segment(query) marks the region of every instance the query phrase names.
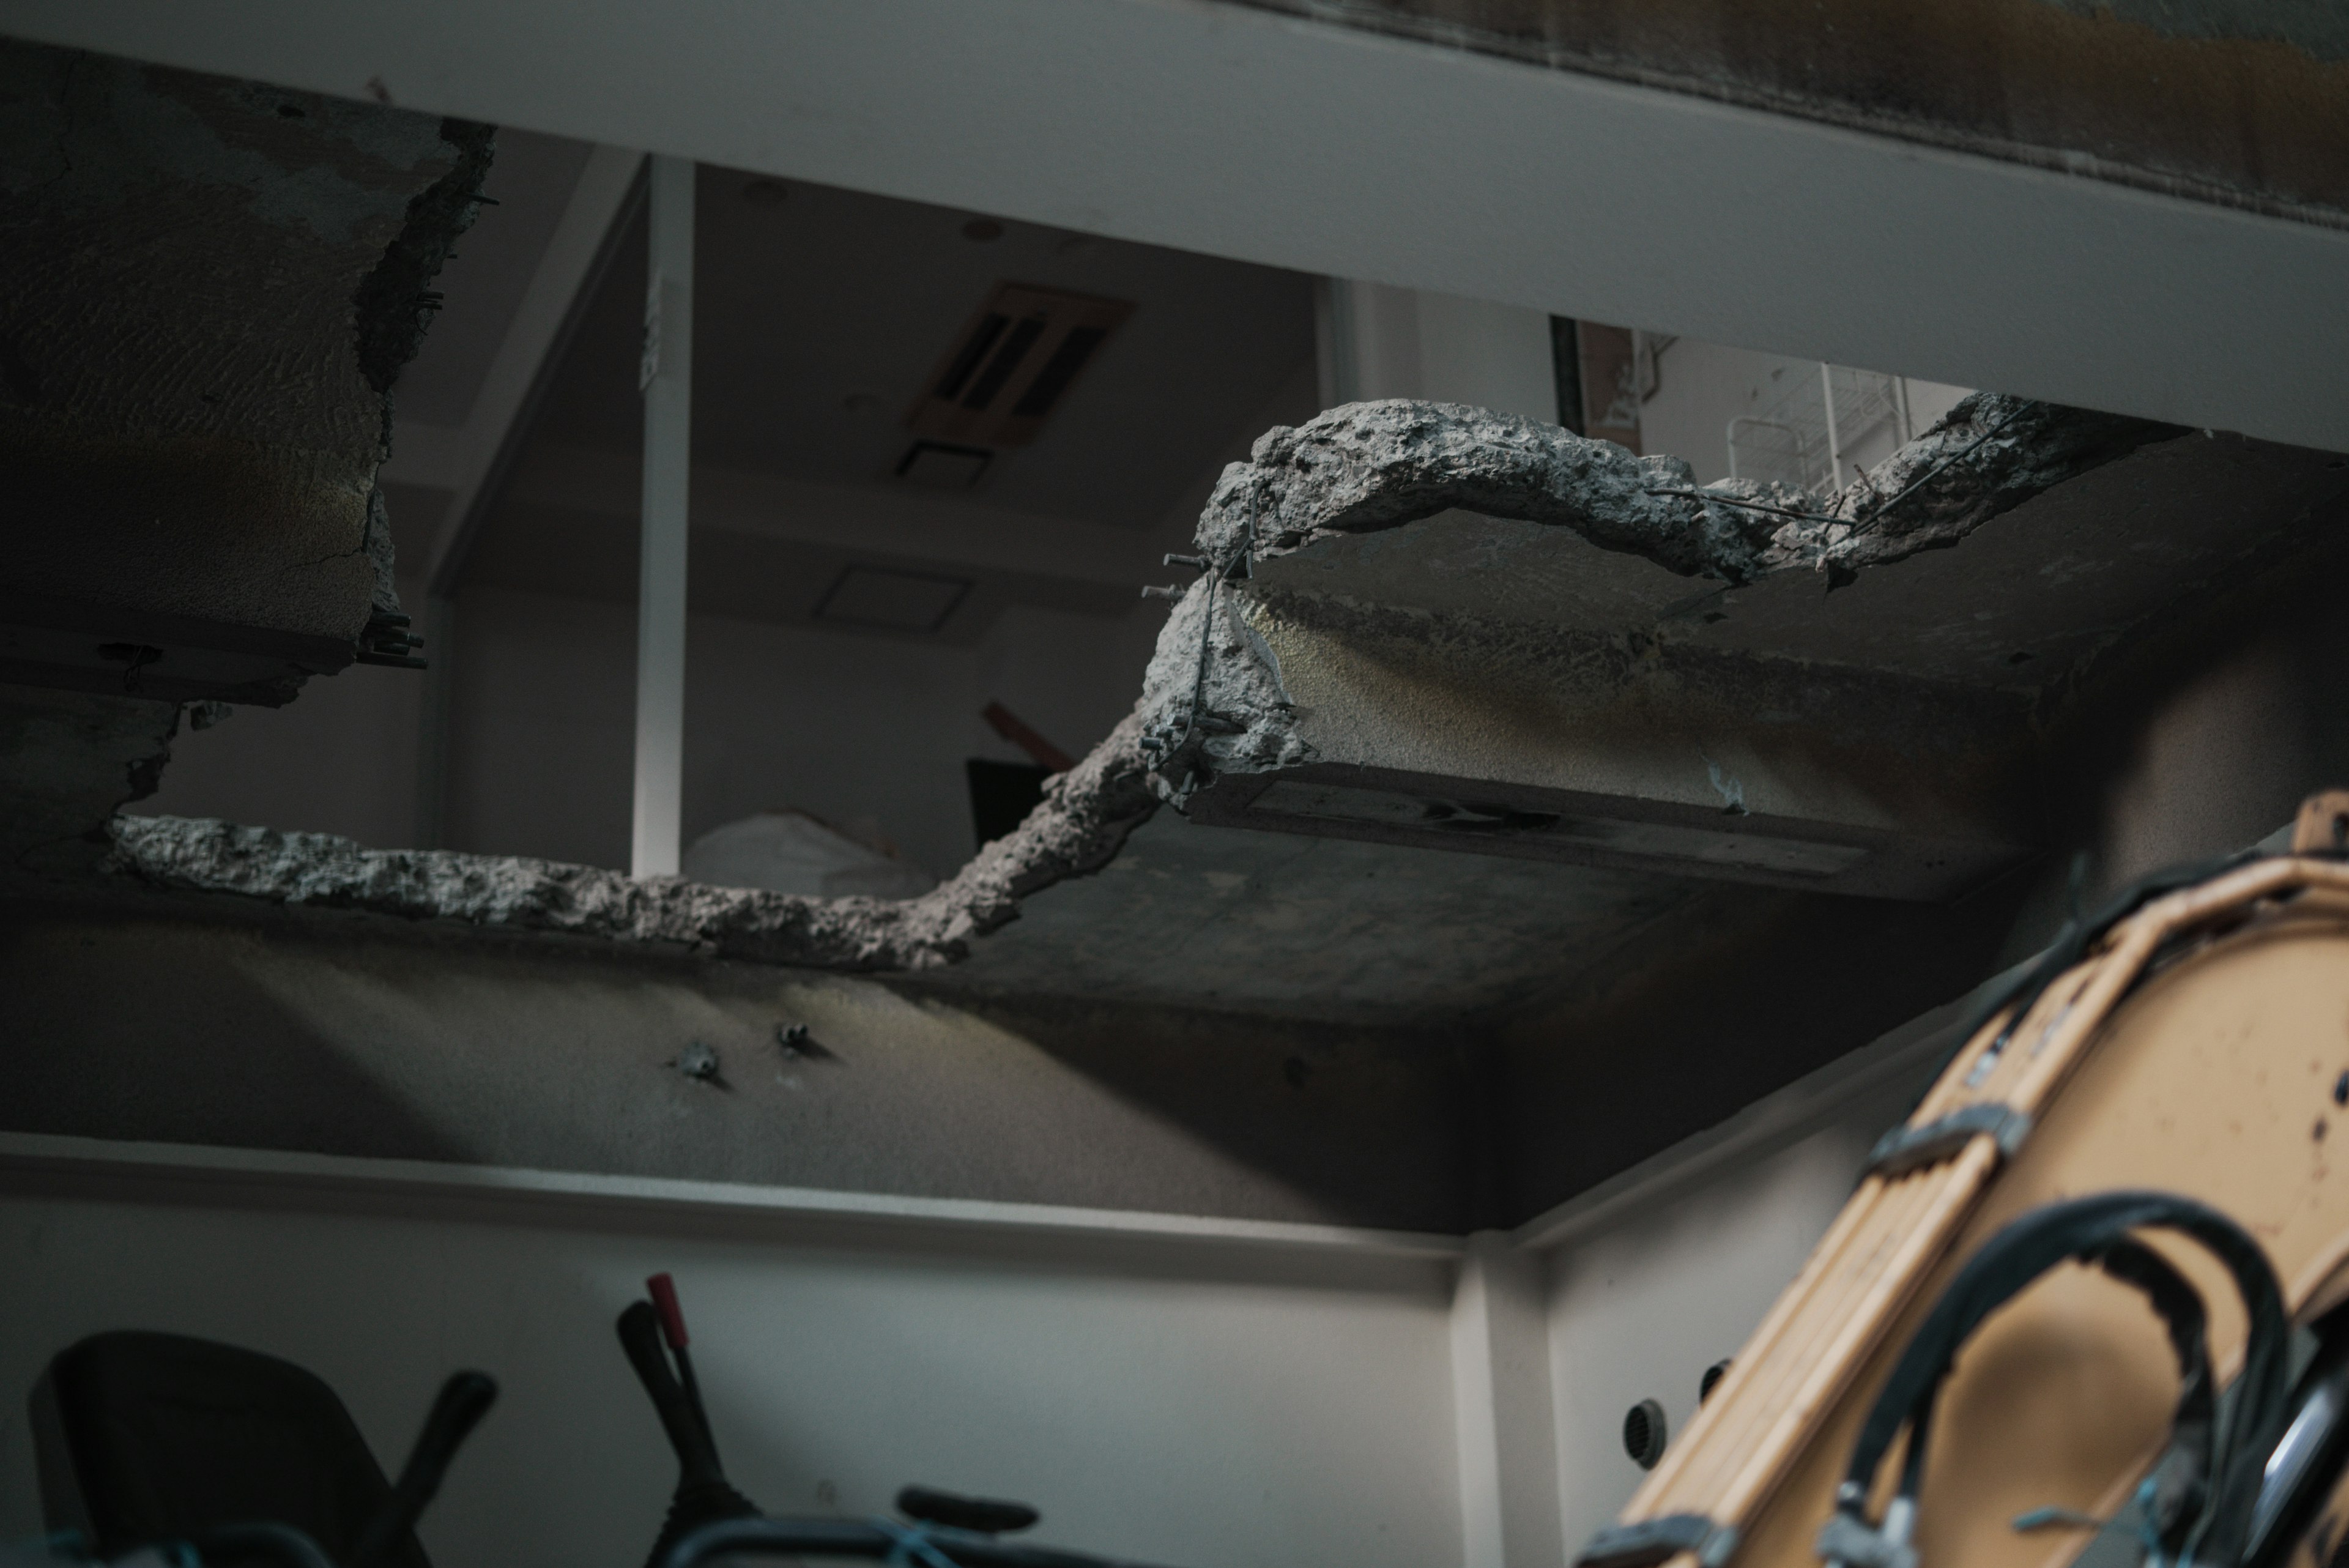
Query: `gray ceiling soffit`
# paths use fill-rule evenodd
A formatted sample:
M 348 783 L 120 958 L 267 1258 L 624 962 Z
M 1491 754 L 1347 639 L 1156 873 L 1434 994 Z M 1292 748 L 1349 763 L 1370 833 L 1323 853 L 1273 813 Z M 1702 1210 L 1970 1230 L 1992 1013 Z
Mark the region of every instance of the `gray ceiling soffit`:
M 1236 0 L 1253 8 L 1630 82 L 2327 226 L 2349 226 L 2349 161 L 2339 157 L 2337 126 L 2349 119 L 2349 16 L 2335 6 L 2203 0 L 1970 0 L 1922 7 L 1884 5 L 1874 0 Z
M 2104 181 L 1702 98 L 1226 5 L 1003 0 L 1023 25 L 957 0 L 824 0 L 730 11 L 723 26 L 677 27 L 665 10 L 509 0 L 496 31 L 455 0 L 362 15 L 221 0 L 15 0 L 7 25 L 16 34 L 361 98 L 384 90 L 402 104 L 1022 222 L 1578 317 L 2333 449 L 2349 448 L 2349 364 L 2336 352 L 2349 308 L 2339 282 L 2349 231 L 2154 194 Z M 1896 57 L 2000 80 L 2002 24 L 2080 21 L 2040 0 L 1971 0 L 1933 11 L 1990 23 L 1927 36 L 1959 47 Z M 2088 55 L 2035 46 L 2019 62 L 2060 76 Z M 2313 143 L 2282 128 L 2278 151 L 2338 153 L 2330 130 Z M 2051 135 L 2048 144 L 2097 155 L 2098 140 Z M 1363 116 L 1362 103 L 1408 103 L 1412 113 Z M 2221 16 L 2197 3 L 2159 7 L 2173 16 Z M 1780 12 L 1752 7 L 1765 33 Z

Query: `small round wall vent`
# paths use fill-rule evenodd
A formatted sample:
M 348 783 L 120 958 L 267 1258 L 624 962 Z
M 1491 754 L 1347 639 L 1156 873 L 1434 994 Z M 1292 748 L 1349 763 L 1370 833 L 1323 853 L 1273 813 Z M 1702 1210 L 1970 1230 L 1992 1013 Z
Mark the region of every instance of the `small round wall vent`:
M 1623 1420 L 1622 1438 L 1626 1453 L 1643 1469 L 1651 1469 L 1664 1453 L 1667 1440 L 1667 1424 L 1665 1412 L 1658 1401 L 1651 1398 L 1642 1400 L 1630 1408 Z

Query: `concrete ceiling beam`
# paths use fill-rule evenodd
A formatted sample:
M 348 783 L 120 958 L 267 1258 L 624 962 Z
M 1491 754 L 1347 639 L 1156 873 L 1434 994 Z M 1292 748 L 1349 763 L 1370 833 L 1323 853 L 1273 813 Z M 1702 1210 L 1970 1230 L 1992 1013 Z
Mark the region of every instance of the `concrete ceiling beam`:
M 978 8 L 952 0 L 824 0 L 762 9 L 718 3 L 583 13 L 556 0 L 513 0 L 492 9 L 440 0 L 393 9 L 283 0 L 17 0 L 5 24 L 16 35 L 528 127 L 597 141 L 1328 275 L 1413 287 L 2334 450 L 2349 449 L 2349 233 L 1676 93 L 1230 6 L 1158 0 L 1018 0 Z

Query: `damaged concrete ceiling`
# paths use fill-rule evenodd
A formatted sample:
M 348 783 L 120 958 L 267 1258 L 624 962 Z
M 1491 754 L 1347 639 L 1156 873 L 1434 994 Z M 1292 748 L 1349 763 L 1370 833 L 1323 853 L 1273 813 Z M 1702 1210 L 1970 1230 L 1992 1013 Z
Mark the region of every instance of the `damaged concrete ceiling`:
M 1203 572 L 1176 599 L 1134 716 L 1053 788 L 1037 815 L 931 896 L 901 903 L 812 900 L 450 853 L 366 851 L 338 840 L 162 819 L 119 825 L 120 869 L 168 886 L 663 942 L 791 964 L 890 972 L 930 992 L 1177 1004 L 1337 1022 L 1428 1024 L 1506 1011 L 1594 971 L 1643 932 L 1787 919 L 1784 893 L 1881 900 L 1886 922 L 1916 921 L 2029 864 L 2042 849 L 2040 742 L 2048 715 L 2114 651 L 2151 635 L 2199 594 L 2289 558 L 2349 506 L 2349 463 L 2324 454 L 1982 395 L 1832 499 L 1739 482 L 1692 492 L 1684 465 L 1477 410 L 1417 403 L 1357 404 L 1269 434 L 1222 482 L 1198 528 Z
M 33 45 L 0 41 L 0 458 L 8 474 L 0 578 L 0 867 L 40 875 L 85 871 L 107 853 L 106 820 L 121 803 L 151 794 L 185 703 L 285 704 L 309 677 L 362 661 L 418 664 L 393 585 L 389 533 L 374 478 L 385 454 L 388 390 L 432 318 L 434 272 L 470 220 L 492 142 L 490 127 Z
M 9 473 L 8 549 L 0 572 L 0 678 L 154 698 L 283 704 L 310 674 L 408 655 L 376 473 L 385 456 L 388 390 L 421 340 L 438 298 L 429 286 L 448 246 L 469 223 L 490 152 L 490 127 L 32 45 L 0 42 L 0 457 Z
M 1133 715 L 1049 791 L 1043 807 L 934 893 L 906 902 L 808 899 L 536 862 L 429 851 L 379 851 L 253 824 L 105 819 L 160 766 L 182 692 L 157 689 L 8 709 L 8 737 L 44 844 L 78 846 L 65 860 L 17 859 L 18 869 L 64 876 L 110 839 L 109 875 L 150 887 L 688 949 L 761 962 L 892 975 L 931 992 L 1155 1005 L 1421 1029 L 1496 1016 L 1585 984 L 1634 949 L 1669 968 L 1676 934 L 1796 929 L 1827 900 L 1889 931 L 1921 932 L 2043 854 L 2046 726 L 2109 659 L 2178 623 L 2199 595 L 2292 561 L 2349 505 L 2349 471 L 2333 455 L 2005 397 L 1980 396 L 1833 497 L 1736 482 L 1697 490 L 1686 465 L 1472 408 L 1413 402 L 1357 403 L 1266 434 L 1216 484 Z M 317 275 L 281 328 L 326 367 L 325 434 L 251 535 L 283 552 L 328 511 L 342 532 L 300 561 L 331 571 L 365 558 L 366 487 L 381 458 L 382 398 L 480 178 L 476 129 L 27 49 L 15 55 L 23 100 L 49 116 L 78 93 L 133 125 L 193 114 L 258 171 L 242 185 L 199 171 L 193 200 L 243 225 L 269 223 L 284 182 L 350 177 L 356 224 L 333 248 L 295 236 Z M 72 182 L 44 186 L 38 139 L 12 188 L 20 226 L 116 221 L 86 157 Z M 191 382 L 167 433 L 228 441 L 276 427 L 261 403 L 217 413 Z M 308 580 L 232 555 L 217 575 L 238 593 L 306 601 Z M 85 441 L 55 421 L 108 409 L 44 396 L 14 413 L 16 439 Z M 319 628 L 351 639 L 378 606 L 366 573 Z M 1917 965 L 1919 987 L 1945 982 L 1945 950 Z M 116 504 L 83 534 L 102 543 L 129 512 Z M 71 365 L 61 337 L 35 341 L 45 364 Z M 119 580 L 100 555 L 83 564 L 117 593 Z M 133 161 L 165 159 L 132 138 Z

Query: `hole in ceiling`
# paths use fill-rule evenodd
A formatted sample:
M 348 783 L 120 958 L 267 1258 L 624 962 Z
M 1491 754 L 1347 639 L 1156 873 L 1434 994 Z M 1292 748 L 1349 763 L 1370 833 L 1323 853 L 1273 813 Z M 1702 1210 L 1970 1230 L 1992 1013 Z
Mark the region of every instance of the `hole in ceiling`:
M 846 566 L 816 604 L 812 617 L 820 621 L 933 634 L 943 627 L 974 586 L 968 578 L 859 566 Z

